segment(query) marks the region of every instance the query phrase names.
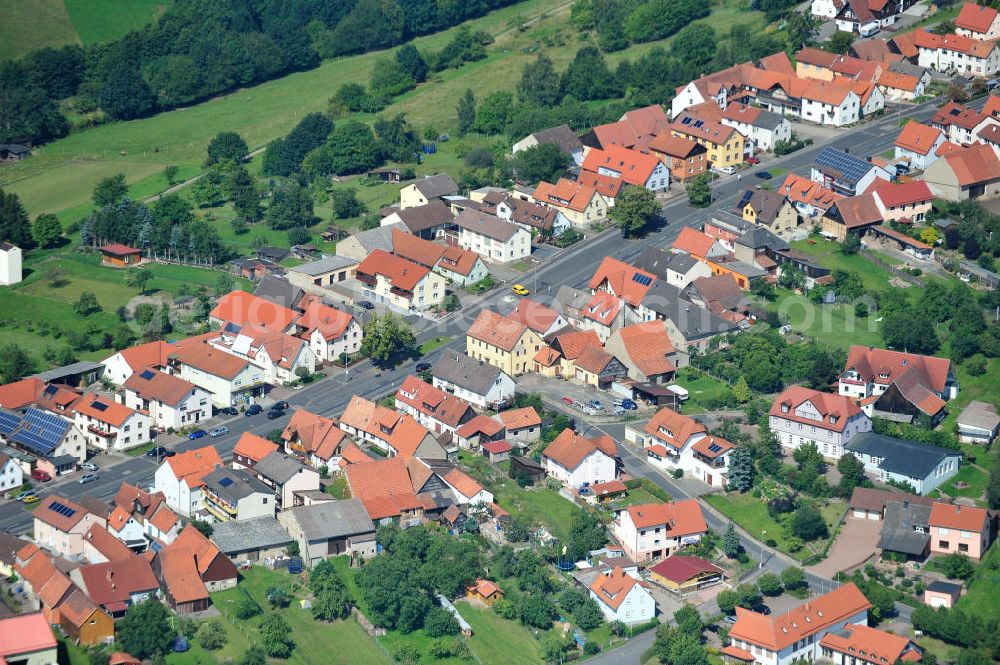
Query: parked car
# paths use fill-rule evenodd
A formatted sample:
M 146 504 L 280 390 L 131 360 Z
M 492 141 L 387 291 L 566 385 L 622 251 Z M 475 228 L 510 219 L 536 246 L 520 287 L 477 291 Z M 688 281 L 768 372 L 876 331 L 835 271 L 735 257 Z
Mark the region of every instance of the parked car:
M 604 408 L 602 402 L 597 399 L 594 399 L 590 400 L 589 405 L 593 408 L 598 410 L 602 410 Z
M 99 475 L 93 473 L 89 473 L 80 477 L 78 481 L 81 484 L 85 484 L 99 480 Z
M 633 400 L 625 398 L 621 402 L 621 408 L 628 410 L 638 410 L 638 405 Z
M 530 290 L 524 286 L 520 284 L 514 284 L 511 289 L 513 293 L 517 295 L 526 296 L 530 294 Z
M 246 409 L 244 413 L 245 416 L 251 416 L 259 414 L 264 410 L 259 404 L 253 404 Z
M 146 457 L 160 459 L 158 458 L 169 457 L 175 456 L 176 452 L 169 450 L 162 446 L 158 446 L 146 452 Z
M 760 163 L 760 159 L 758 157 L 754 156 L 748 156 L 745 161 L 749 164 L 754 165 L 756 165 Z
M 188 436 L 189 440 L 195 440 L 207 436 L 207 431 L 200 428 L 190 432 Z
M 431 368 L 431 364 L 426 362 L 421 362 L 416 364 L 415 368 L 416 372 L 420 372 L 429 371 Z
M 52 480 L 52 476 L 47 472 L 41 469 L 34 469 L 31 473 L 31 478 L 37 481 L 44 482 L 48 482 Z
M 765 604 L 761 603 L 752 607 L 751 610 L 759 614 L 767 615 L 771 615 L 771 609 Z
M 285 415 L 285 411 L 278 409 L 272 409 L 267 412 L 266 417 L 267 419 L 272 420 L 279 418 Z
M 374 304 L 369 301 L 358 301 L 356 304 L 357 306 L 367 310 L 371 310 L 374 309 Z
M 218 410 L 218 413 L 221 414 L 233 416 L 239 415 L 239 411 L 234 407 L 230 406 L 228 407 L 223 407 Z
M 211 430 L 209 433 L 209 436 L 216 437 L 224 435 L 229 432 L 228 428 L 224 426 L 220 426 Z
M 36 490 L 30 489 L 19 493 L 10 498 L 12 498 L 17 501 L 23 501 L 30 496 L 36 495 Z
M 99 469 L 97 465 L 91 462 L 85 462 L 80 464 L 80 468 L 85 470 L 92 471 L 98 471 Z
M 561 398 L 563 402 L 569 405 L 573 405 L 574 404 L 574 400 L 572 398 L 566 397 L 565 396 Z
M 758 178 L 765 180 L 769 180 L 773 178 L 773 176 L 770 172 L 766 171 L 760 171 L 753 174 Z
M 40 497 L 35 494 L 30 494 L 21 499 L 21 502 L 27 505 L 31 505 L 40 501 Z
M 275 403 L 271 406 L 271 410 L 281 410 L 283 411 L 288 409 L 290 405 L 287 401 L 282 400 Z

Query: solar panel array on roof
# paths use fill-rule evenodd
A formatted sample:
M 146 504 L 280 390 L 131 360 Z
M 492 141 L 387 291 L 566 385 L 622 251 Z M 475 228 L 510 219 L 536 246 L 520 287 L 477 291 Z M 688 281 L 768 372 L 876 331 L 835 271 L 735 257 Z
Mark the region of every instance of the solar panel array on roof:
M 102 412 L 106 410 L 108 405 L 104 403 L 97 400 L 94 400 L 91 404 L 92 407 L 97 410 Z
M 44 388 L 43 393 L 43 397 L 50 397 L 55 394 L 57 390 L 56 386 L 49 384 Z
M 737 207 L 741 209 L 747 205 L 751 199 L 753 195 L 753 191 L 747 190 L 743 194 L 741 199 Z
M 147 380 L 151 380 L 156 374 L 152 371 L 147 369 L 140 373 L 140 378 Z
M 224 477 L 219 480 L 219 485 L 223 487 L 228 487 L 233 484 L 233 480 L 228 477 Z
M 633 281 L 643 286 L 649 286 L 652 282 L 652 278 L 648 276 L 639 273 L 635 273 L 632 277 L 632 281 Z
M 872 164 L 860 158 L 826 146 L 816 158 L 815 163 L 819 166 L 828 168 L 837 172 L 843 180 L 857 183 L 872 168 Z
M 0 434 L 7 436 L 19 426 L 21 418 L 16 414 L 5 411 L 0 411 Z
M 715 443 L 711 443 L 709 447 L 710 452 L 715 453 L 719 452 L 722 448 L 719 444 Z
M 53 452 L 63 438 L 69 426 L 68 422 L 57 416 L 38 409 L 29 409 L 21 420 L 19 428 L 11 435 L 11 440 L 40 454 L 46 456 Z
M 71 517 L 76 514 L 76 510 L 58 501 L 54 501 L 49 504 L 48 508 L 53 511 L 65 517 Z

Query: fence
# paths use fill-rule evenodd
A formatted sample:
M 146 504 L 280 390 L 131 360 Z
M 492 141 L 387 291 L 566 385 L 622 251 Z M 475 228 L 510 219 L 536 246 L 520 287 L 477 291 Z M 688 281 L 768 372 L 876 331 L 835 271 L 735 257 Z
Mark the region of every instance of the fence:
M 864 249 L 860 249 L 859 253 L 878 267 L 909 283 L 909 284 L 924 287 L 924 281 L 920 278 L 913 275 L 886 261 L 870 250 Z

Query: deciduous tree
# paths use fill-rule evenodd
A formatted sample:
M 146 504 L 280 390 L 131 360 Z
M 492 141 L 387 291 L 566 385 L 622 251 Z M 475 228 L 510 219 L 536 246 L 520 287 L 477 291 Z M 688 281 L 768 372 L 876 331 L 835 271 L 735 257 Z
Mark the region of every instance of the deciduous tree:
M 659 207 L 653 192 L 643 187 L 626 185 L 617 197 L 615 207 L 611 209 L 611 217 L 618 225 L 622 232 L 623 237 L 632 237 L 641 234 L 655 217 Z
M 224 131 L 217 134 L 210 142 L 207 148 L 207 157 L 205 165 L 210 166 L 220 162 L 227 161 L 235 163 L 240 163 L 249 152 L 246 142 L 238 133 L 230 131 Z
M 712 176 L 708 173 L 704 173 L 690 180 L 686 185 L 686 191 L 691 205 L 695 207 L 703 208 L 708 206 L 711 202 L 712 198 L 711 183 Z
M 544 54 L 539 54 L 536 60 L 525 65 L 523 69 L 521 78 L 517 86 L 518 96 L 521 103 L 525 105 L 544 107 L 551 107 L 559 104 L 560 96 L 559 77 L 551 60 Z
M 383 315 L 374 315 L 364 324 L 364 336 L 361 349 L 362 354 L 369 356 L 377 365 L 386 366 L 398 359 L 413 354 L 416 348 L 416 341 L 411 326 L 393 313 L 387 313 Z
M 156 654 L 166 654 L 176 633 L 171 626 L 171 613 L 164 604 L 155 599 L 150 599 L 131 606 L 126 616 L 119 624 L 118 643 L 123 650 L 139 658 L 149 658 Z
M 47 213 L 38 216 L 32 225 L 31 232 L 31 237 L 38 246 L 44 248 L 51 248 L 57 246 L 62 238 L 63 228 L 57 216 Z
M 459 136 L 463 136 L 468 133 L 472 129 L 476 119 L 476 102 L 475 97 L 471 89 L 467 88 L 465 92 L 458 102 L 457 109 L 458 123 L 457 128 Z

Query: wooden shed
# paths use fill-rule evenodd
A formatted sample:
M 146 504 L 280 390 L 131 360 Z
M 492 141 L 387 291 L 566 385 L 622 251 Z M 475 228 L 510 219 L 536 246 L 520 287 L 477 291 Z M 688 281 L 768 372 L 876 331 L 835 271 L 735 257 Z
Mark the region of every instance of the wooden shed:
M 140 264 L 142 257 L 142 250 L 118 243 L 112 243 L 101 247 L 100 250 L 102 257 L 102 264 L 114 267 L 129 267 Z

